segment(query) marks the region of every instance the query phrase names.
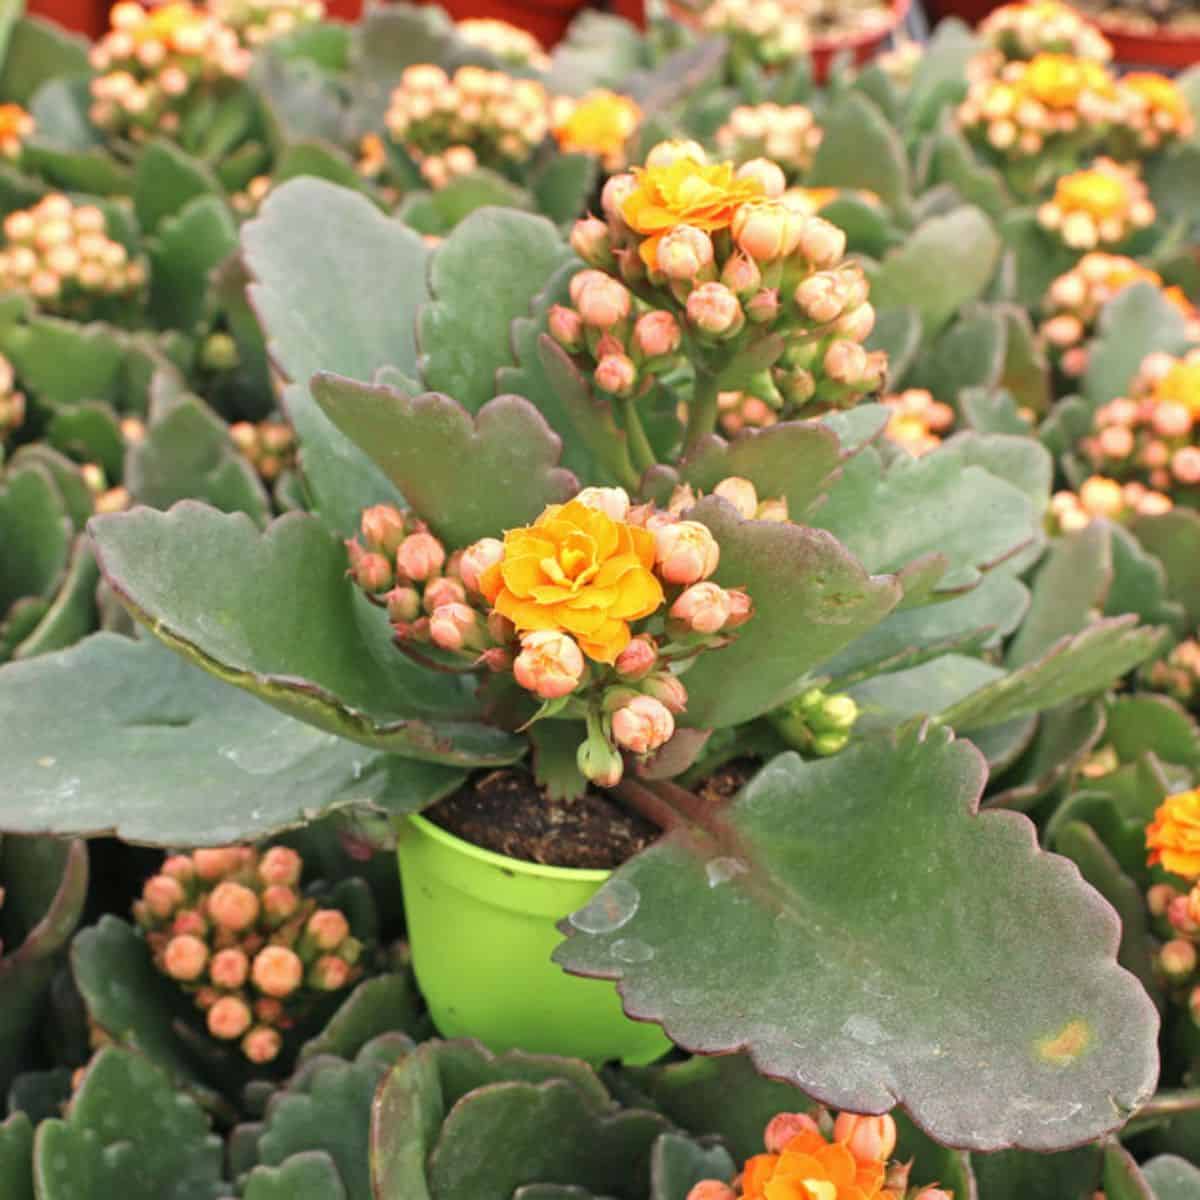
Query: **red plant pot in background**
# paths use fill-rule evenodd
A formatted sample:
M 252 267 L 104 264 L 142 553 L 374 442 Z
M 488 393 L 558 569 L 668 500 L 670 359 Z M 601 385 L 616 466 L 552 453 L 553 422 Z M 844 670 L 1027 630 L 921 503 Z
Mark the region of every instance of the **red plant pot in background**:
M 29 15 L 49 20 L 69 30 L 95 39 L 108 28 L 108 12 L 111 5 L 105 0 L 28 0 L 27 9 Z
M 1161 70 L 1182 70 L 1200 62 L 1200 34 L 1174 34 L 1164 30 L 1151 33 L 1135 33 L 1118 29 L 1103 21 L 1097 21 L 1099 28 L 1113 44 L 1115 61 L 1123 65 L 1134 65 L 1157 68 Z
M 971 26 L 975 26 L 994 9 L 999 7 L 1003 0 L 925 0 L 924 8 L 931 25 L 942 19 L 953 16 L 958 18 Z
M 891 24 L 881 29 L 848 37 L 817 38 L 812 44 L 811 51 L 814 79 L 820 84 L 826 82 L 833 60 L 839 53 L 848 50 L 852 53 L 854 62 L 861 65 L 871 59 L 880 49 L 886 41 L 903 23 L 911 5 L 911 0 L 893 0 Z
M 502 20 L 531 32 L 548 50 L 561 40 L 572 19 L 586 8 L 600 8 L 642 26 L 645 20 L 645 0 L 615 0 L 608 4 L 595 4 L 585 0 L 419 0 L 419 2 L 436 2 L 455 20 L 485 18 Z

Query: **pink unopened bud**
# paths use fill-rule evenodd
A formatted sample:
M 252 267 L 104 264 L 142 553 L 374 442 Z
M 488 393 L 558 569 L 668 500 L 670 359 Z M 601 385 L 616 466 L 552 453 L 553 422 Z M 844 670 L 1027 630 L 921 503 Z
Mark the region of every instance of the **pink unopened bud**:
M 686 301 L 686 314 L 690 323 L 703 332 L 719 337 L 733 336 L 743 327 L 745 319 L 736 295 L 720 282 L 703 283 L 691 292 Z
M 688 697 L 684 683 L 678 677 L 668 670 L 650 676 L 642 681 L 641 688 L 643 692 L 659 701 L 674 714 L 682 713 L 686 709 Z
M 1147 893 L 1147 906 L 1151 915 L 1156 918 L 1160 918 L 1166 915 L 1170 903 L 1180 894 L 1172 885 L 1165 883 L 1151 885 Z
M 195 868 L 192 860 L 188 855 L 179 854 L 169 856 L 165 859 L 160 870 L 160 874 L 184 882 L 191 880 L 195 873 Z
M 796 250 L 803 227 L 803 219 L 781 201 L 769 200 L 744 204 L 736 211 L 732 224 L 733 238 L 739 249 L 758 262 L 768 262 L 786 257 Z
M 168 941 L 163 954 L 163 968 L 170 977 L 183 982 L 193 981 L 201 976 L 208 961 L 208 947 L 198 937 L 187 934 L 173 937 Z
M 543 699 L 556 699 L 570 694 L 578 685 L 583 675 L 585 664 L 582 652 L 576 642 L 568 635 L 554 631 L 535 631 L 521 636 L 521 650 L 513 664 L 513 673 L 518 684 Z
M 336 991 L 346 986 L 352 976 L 352 967 L 342 959 L 334 956 L 323 956 L 315 962 L 309 972 L 307 981 L 311 987 L 323 991 Z
M 620 753 L 606 740 L 598 734 L 590 737 L 578 746 L 576 762 L 579 770 L 584 777 L 598 786 L 604 788 L 613 788 L 621 781 L 624 771 L 624 765 Z
M 192 856 L 195 872 L 203 880 L 212 881 L 235 869 L 241 859 L 235 846 L 215 849 L 197 849 Z
M 570 245 L 583 261 L 594 267 L 598 267 L 607 263 L 611 257 L 610 231 L 607 223 L 593 216 L 588 216 L 575 222 L 570 235 Z
M 864 341 L 870 334 L 874 328 L 876 317 L 875 308 L 869 303 L 862 303 L 845 313 L 837 320 L 835 328 L 843 336 L 859 342 Z
M 1121 460 L 1127 458 L 1133 451 L 1135 443 L 1133 432 L 1125 425 L 1111 425 L 1101 430 L 1098 436 L 1097 441 L 1101 451 L 1106 458 Z
M 303 964 L 296 953 L 284 946 L 270 945 L 261 950 L 255 957 L 252 968 L 252 979 L 258 990 L 268 996 L 279 998 L 287 997 L 300 986 L 303 975 Z
M 634 327 L 632 340 L 634 351 L 644 359 L 655 359 L 674 354 L 678 351 L 681 343 L 681 329 L 674 315 L 665 311 L 657 310 L 646 313 L 639 317 Z
M 759 505 L 757 491 L 752 481 L 742 477 L 732 476 L 721 480 L 713 490 L 715 495 L 723 499 L 734 507 L 741 517 L 748 520 L 755 518 Z
M 407 624 L 417 619 L 421 612 L 422 600 L 420 593 L 414 588 L 407 586 L 397 586 L 388 591 L 384 597 L 389 620 L 394 624 L 400 625 Z
M 466 589 L 459 580 L 448 576 L 442 576 L 432 580 L 425 588 L 423 599 L 423 608 L 427 614 L 432 615 L 440 607 L 453 604 L 464 604 L 466 600 Z M 461 555 L 457 561 L 461 570 Z
M 381 504 L 366 509 L 361 513 L 360 525 L 364 540 L 370 550 L 375 551 L 389 558 L 396 552 L 405 536 L 405 516 L 400 510 L 391 505 Z
M 171 924 L 171 933 L 175 935 L 191 935 L 202 938 L 208 931 L 208 922 L 202 914 L 195 910 L 180 910 L 175 916 Z
M 655 667 L 658 658 L 657 649 L 652 638 L 646 635 L 635 636 L 617 658 L 614 665 L 616 672 L 625 680 L 635 681 L 644 677 Z
M 406 537 L 397 551 L 396 562 L 397 570 L 402 577 L 412 582 L 425 582 L 440 572 L 445 562 L 446 556 L 445 549 L 437 538 L 426 532 L 417 532 Z
M 548 316 L 548 326 L 551 337 L 569 353 L 576 353 L 582 349 L 584 344 L 584 327 L 582 318 L 574 309 L 555 304 L 550 310 Z
M 659 576 L 667 583 L 684 585 L 696 583 L 711 576 L 718 566 L 720 551 L 715 539 L 706 526 L 694 521 L 679 521 L 655 530 L 656 559 Z
M 736 178 L 757 180 L 762 188 L 765 196 L 772 199 L 780 197 L 787 189 L 787 178 L 781 167 L 770 159 L 759 157 L 743 163 L 736 171 Z
M 274 925 L 286 920 L 296 912 L 300 904 L 300 897 L 293 888 L 285 885 L 271 885 L 262 893 L 262 907 L 265 914 Z
M 607 220 L 616 226 L 624 225 L 621 209 L 625 199 L 637 188 L 637 181 L 631 173 L 622 173 L 609 178 L 602 189 L 601 198 L 601 206 Z
M 806 1113 L 783 1112 L 778 1114 L 768 1123 L 764 1135 L 764 1143 L 768 1153 L 779 1154 L 793 1138 L 803 1133 L 819 1133 L 820 1129 L 816 1120 Z
M 293 849 L 283 846 L 273 846 L 266 851 L 258 866 L 258 876 L 263 883 L 269 885 L 273 884 L 294 885 L 299 881 L 302 868 L 301 856 Z
M 487 537 L 475 542 L 464 551 L 459 562 L 459 570 L 462 581 L 468 591 L 476 593 L 480 592 L 480 580 L 485 571 L 503 559 L 504 555 L 504 545 L 499 539 Z
M 687 225 L 679 225 L 667 232 L 659 242 L 656 253 L 658 269 L 669 279 L 685 282 L 695 280 L 712 266 L 714 259 L 714 249 L 710 236 L 701 229 Z
M 612 714 L 612 734 L 617 745 L 636 754 L 646 754 L 657 749 L 670 739 L 674 732 L 674 719 L 669 709 L 660 701 L 649 695 L 639 695 L 634 697 Z
M 273 1061 L 279 1054 L 282 1047 L 282 1038 L 277 1030 L 260 1026 L 251 1030 L 246 1034 L 241 1043 L 242 1052 L 250 1062 L 261 1065 Z
M 355 582 L 366 592 L 376 594 L 387 591 L 392 585 L 393 574 L 389 558 L 378 552 L 360 552 L 357 556 L 351 551 L 351 569 Z M 348 543 L 349 547 L 356 543 Z
M 319 950 L 327 952 L 335 950 L 350 934 L 349 922 L 341 911 L 334 909 L 318 909 L 309 919 L 305 931 Z
M 897 1132 L 895 1121 L 889 1115 L 877 1116 L 862 1116 L 851 1113 L 842 1113 L 836 1119 L 834 1129 L 834 1140 L 847 1146 L 857 1161 L 864 1164 L 883 1163 L 890 1158 L 896 1146 Z
M 1159 953 L 1159 964 L 1164 975 L 1173 982 L 1182 982 L 1193 974 L 1197 965 L 1197 951 L 1193 943 L 1178 937 L 1165 943 Z
M 234 1040 L 245 1034 L 252 1022 L 252 1015 L 249 1008 L 243 1000 L 235 996 L 222 996 L 208 1010 L 206 1020 L 207 1028 L 212 1036 L 225 1040 Z
M 461 603 L 441 604 L 433 613 L 429 622 L 429 637 L 440 648 L 451 652 L 482 648 L 484 628 L 478 613 L 468 605 Z
M 162 919 L 168 918 L 185 899 L 184 889 L 178 880 L 166 875 L 156 875 L 146 881 L 143 887 L 142 894 L 146 907 L 153 916 Z
M 1200 483 L 1200 448 L 1193 446 L 1186 446 L 1175 452 L 1171 459 L 1171 472 L 1178 481 L 1187 485 L 1192 485 Z
M 744 306 L 747 318 L 754 324 L 767 324 L 776 319 L 780 309 L 780 302 L 778 289 L 763 289 L 746 300 Z
M 736 1200 L 736 1194 L 731 1187 L 721 1181 L 713 1180 L 704 1180 L 694 1185 L 687 1194 L 685 1200 Z
M 751 296 L 762 289 L 762 272 L 755 261 L 743 253 L 734 253 L 727 261 L 721 272 L 720 281 L 738 296 Z
M 208 898 L 208 914 L 216 925 L 234 932 L 241 932 L 254 923 L 258 916 L 260 908 L 259 900 L 254 891 L 243 885 L 228 880 L 218 885 Z
M 754 608 L 753 601 L 747 593 L 739 590 L 728 590 L 726 594 L 729 600 L 730 612 L 723 628 L 727 631 L 733 630 L 746 623 L 754 615 Z
M 1180 933 L 1186 936 L 1193 936 L 1200 932 L 1200 925 L 1193 918 L 1190 911 L 1189 900 L 1187 894 L 1180 894 L 1170 901 L 1167 910 L 1167 919 L 1171 926 Z
M 730 615 L 731 607 L 728 593 L 712 582 L 695 583 L 679 596 L 670 609 L 670 616 L 689 627 L 693 632 L 709 635 L 719 632 L 725 625 Z
M 1192 414 L 1186 405 L 1176 402 L 1163 402 L 1156 406 L 1151 416 L 1151 423 L 1156 433 L 1163 437 L 1177 437 L 1186 436 L 1192 429 Z
M 576 289 L 572 280 L 572 296 L 584 325 L 595 329 L 606 330 L 625 320 L 630 314 L 632 306 L 632 296 L 628 288 L 615 279 L 598 271 L 586 271 L 581 274 L 586 277 L 584 283 Z
M 629 512 L 630 499 L 625 489 L 618 487 L 593 487 L 584 488 L 575 496 L 576 501 L 604 513 L 616 522 L 624 522 Z
M 628 396 L 633 393 L 637 380 L 637 368 L 631 358 L 622 353 L 607 354 L 598 361 L 593 377 L 597 387 L 604 391 L 617 396 Z
M 826 268 L 834 265 L 844 257 L 846 248 L 846 233 L 838 227 L 821 217 L 808 217 L 803 222 L 799 236 L 799 248 L 804 257 L 817 268 Z
M 939 1187 L 935 1186 L 922 1189 L 916 1196 L 914 1200 L 954 1200 L 953 1193 Z
M 218 987 L 231 990 L 239 988 L 244 984 L 248 976 L 250 967 L 249 960 L 244 951 L 238 948 L 227 948 L 217 952 L 213 957 L 209 967 L 210 980 Z M 243 1029 L 230 1036 L 240 1036 Z
M 824 371 L 833 381 L 844 384 L 853 385 L 861 383 L 868 373 L 868 354 L 859 343 L 846 340 L 836 340 L 828 347 L 823 360 Z

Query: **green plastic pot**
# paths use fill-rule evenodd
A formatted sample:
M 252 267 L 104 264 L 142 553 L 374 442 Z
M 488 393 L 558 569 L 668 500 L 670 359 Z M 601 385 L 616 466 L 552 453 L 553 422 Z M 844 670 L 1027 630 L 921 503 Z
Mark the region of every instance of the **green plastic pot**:
M 672 1047 L 657 1025 L 635 1022 L 624 1016 L 615 987 L 610 982 L 569 976 L 550 960 L 562 937 L 555 923 L 586 904 L 612 872 L 556 868 L 509 858 L 472 845 L 415 814 L 398 825 L 398 851 L 407 924 L 416 978 L 442 1036 L 476 1038 L 496 1053 L 513 1049 L 578 1057 L 595 1064 L 618 1058 L 631 1066 L 652 1062 Z

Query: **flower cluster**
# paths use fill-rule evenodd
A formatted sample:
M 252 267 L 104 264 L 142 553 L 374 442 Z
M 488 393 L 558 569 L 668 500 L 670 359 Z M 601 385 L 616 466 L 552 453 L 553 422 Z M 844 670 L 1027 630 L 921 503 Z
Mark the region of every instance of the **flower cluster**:
M 324 0 L 207 0 L 207 9 L 216 20 L 235 31 L 246 46 L 256 47 L 276 37 L 283 36 L 303 27 L 321 21 L 325 14 Z
M 418 165 L 429 186 L 437 188 L 480 167 L 501 168 L 526 162 L 550 131 L 550 103 L 542 83 L 528 79 L 515 79 L 506 74 L 472 66 L 461 67 L 451 79 L 440 66 L 419 63 L 406 69 L 392 95 L 384 122 L 390 135 Z
M 1066 143 L 1093 142 L 1103 135 L 1111 124 L 1121 119 L 1124 109 L 1118 89 L 1106 68 L 1092 60 L 1042 51 L 1028 61 L 1008 61 L 995 74 L 985 71 L 975 77 L 957 114 L 960 126 L 996 151 L 1012 159 L 1027 159 L 1042 154 L 1046 149 Z
M 794 177 L 808 170 L 823 133 L 809 108 L 801 104 L 786 105 L 763 103 L 736 107 L 715 135 L 716 144 L 722 154 L 736 162 L 765 157 L 780 165 L 788 174 Z
M 488 52 L 503 63 L 513 66 L 530 68 L 541 71 L 549 68 L 550 60 L 535 37 L 523 29 L 502 20 L 486 18 L 460 20 L 456 25 L 456 31 L 464 41 Z
M 1177 84 L 1167 76 L 1151 72 L 1133 72 L 1119 78 L 1117 86 L 1123 101 L 1123 112 L 1114 134 L 1116 144 L 1124 152 L 1121 157 L 1132 157 L 1154 151 L 1171 142 L 1191 137 L 1195 130 L 1195 121 L 1186 97 Z
M 1163 288 L 1163 281 L 1157 273 L 1128 257 L 1095 251 L 1084 255 L 1071 270 L 1056 278 L 1049 287 L 1042 307 L 1047 315 L 1040 329 L 1043 340 L 1059 358 L 1059 364 L 1064 373 L 1073 378 L 1081 376 L 1087 368 L 1088 355 L 1084 343 L 1090 338 L 1103 307 L 1125 288 L 1135 283 L 1146 282 L 1163 289 L 1165 295 L 1188 318 L 1191 340 L 1200 341 L 1200 314 L 1180 287 Z
M 1163 979 L 1174 988 L 1177 1002 L 1186 1004 L 1194 1021 L 1200 1025 L 1200 987 L 1196 981 L 1197 968 L 1200 963 L 1200 862 L 1200 792 L 1195 789 L 1169 795 L 1160 806 L 1146 831 L 1148 862 L 1186 881 L 1189 890 L 1181 890 L 1169 882 L 1152 885 L 1147 895 L 1148 909 L 1163 939 L 1156 956 L 1156 965 Z
M 769 1122 L 764 1133 L 765 1153 L 748 1158 L 741 1173 L 730 1183 L 720 1180 L 705 1180 L 691 1187 L 686 1200 L 902 1200 L 907 1196 L 915 1200 L 953 1200 L 952 1193 L 936 1185 L 910 1189 L 908 1178 L 911 1165 L 891 1161 L 899 1133 L 891 1116 L 872 1117 L 843 1112 L 835 1118 L 819 1109 L 816 1115 L 805 1113 L 780 1113 Z
M 889 6 L 876 0 L 853 0 L 849 3 L 837 3 L 832 0 L 709 0 L 700 13 L 700 23 L 705 30 L 726 35 L 743 56 L 767 66 L 778 66 L 808 51 L 816 38 L 833 34 L 845 37 L 886 30 L 893 24 L 893 16 Z
M 353 937 L 346 917 L 339 909 L 322 907 L 299 891 L 303 861 L 295 851 L 277 845 L 260 854 L 248 846 L 207 849 L 167 856 L 158 873 L 148 880 L 132 910 L 160 971 L 181 985 L 204 1015 L 210 1035 L 225 1041 L 239 1041 L 243 1053 L 252 1063 L 268 1063 L 279 1055 L 285 1034 L 320 995 L 342 990 L 362 974 L 363 945 Z
M 35 132 L 35 120 L 26 110 L 16 103 L 0 103 L 0 157 L 14 161 L 20 157 L 24 142 Z
M 85 316 L 91 303 L 103 297 L 126 297 L 140 290 L 146 278 L 143 262 L 131 260 L 125 247 L 107 236 L 107 222 L 101 209 L 93 205 L 74 205 L 64 194 L 52 193 L 43 197 L 34 207 L 10 213 L 3 221 L 5 244 L 0 251 L 0 290 L 27 291 L 44 310 L 67 315 Z
M 1061 176 L 1057 181 L 1053 197 L 1038 207 L 1037 220 L 1043 228 L 1054 233 L 1071 249 L 1087 251 L 1100 246 L 1112 247 L 1124 241 L 1136 231 L 1154 223 L 1155 213 L 1146 185 L 1140 180 L 1134 167 L 1123 166 L 1108 158 L 1099 158 L 1087 169 Z
M 592 781 L 611 787 L 623 776 L 622 751 L 641 757 L 658 749 L 674 734 L 675 716 L 686 707 L 687 692 L 674 667 L 705 650 L 726 644 L 731 633 L 753 616 L 750 596 L 712 583 L 721 552 L 708 528 L 683 516 L 697 497 L 684 488 L 664 511 L 651 504 L 633 506 L 622 488 L 587 488 L 569 503 L 548 507 L 532 526 L 507 531 L 503 539 L 485 538 L 450 556 L 438 538 L 394 508 L 382 505 L 364 511 L 360 527 L 364 544 L 349 541 L 350 569 L 357 583 L 388 612 L 401 648 L 420 655 L 422 644 L 466 669 L 508 674 L 541 705 L 536 717 L 583 717 L 590 734 L 578 753 L 581 772 Z M 769 520 L 781 502 L 760 502 L 750 481 L 731 478 L 714 489 L 744 516 Z
M 257 423 L 243 421 L 234 423 L 229 430 L 231 439 L 236 447 L 251 464 L 264 481 L 272 482 L 286 469 L 294 465 L 296 454 L 295 434 L 291 426 L 280 420 L 265 420 Z
M 1167 695 L 1189 708 L 1195 708 L 1200 700 L 1200 640 L 1193 636 L 1175 645 L 1165 657 L 1154 662 L 1142 672 L 1144 680 L 1153 690 Z
M 1077 493 L 1066 490 L 1056 492 L 1051 499 L 1050 519 L 1053 532 L 1071 533 L 1084 528 L 1094 520 L 1100 518 L 1123 522 L 1136 515 L 1158 515 L 1171 510 L 1173 503 L 1170 497 L 1147 488 L 1141 482 L 1131 481 L 1123 484 L 1113 479 L 1096 475 L 1085 480 Z
M 581 98 L 557 97 L 551 105 L 552 133 L 560 149 L 566 153 L 585 153 L 598 157 L 606 171 L 622 170 L 627 165 L 627 148 L 641 122 L 641 109 L 631 98 L 606 90 L 596 90 Z
M 88 114 L 95 125 L 109 132 L 141 140 L 155 130 L 169 135 L 178 132 L 191 101 L 202 90 L 244 77 L 251 63 L 251 52 L 241 45 L 236 32 L 202 8 L 180 0 L 149 10 L 133 0 L 123 0 L 110 11 L 111 30 L 90 50 L 90 63 L 97 73 L 90 84 L 93 101 Z
M 788 744 L 802 751 L 821 757 L 837 754 L 848 744 L 852 730 L 860 714 L 857 703 L 848 694 L 829 694 L 818 688 L 811 688 L 768 715 L 771 723 Z
M 1093 432 L 1081 442 L 1081 448 L 1093 467 L 1119 479 L 1139 479 L 1161 492 L 1170 492 L 1182 487 L 1193 491 L 1200 482 L 1200 447 L 1197 443 L 1197 418 L 1200 414 L 1200 348 L 1178 358 L 1165 353 L 1155 353 L 1144 359 L 1126 397 L 1119 397 L 1096 410 Z
M 944 435 L 952 428 L 955 418 L 954 410 L 948 405 L 935 400 L 927 389 L 911 388 L 899 393 L 884 396 L 882 402 L 892 410 L 884 436 L 916 457 L 922 455 L 940 446 Z
M 26 409 L 25 395 L 17 389 L 14 370 L 8 359 L 0 354 L 0 446 L 7 436 L 20 428 L 24 422 Z
M 760 369 L 738 390 L 762 400 L 775 411 L 795 410 L 809 403 L 820 388 L 823 405 L 850 404 L 880 386 L 886 370 L 886 355 L 866 352 L 862 344 L 875 323 L 862 268 L 844 260 L 846 234 L 823 219 L 800 212 L 788 202 L 783 171 L 767 159 L 755 159 L 735 169 L 731 162 L 710 163 L 694 143 L 663 143 L 653 149 L 644 168 L 609 179 L 602 196 L 605 220 L 590 216 L 576 223 L 570 242 L 589 266 L 570 282 L 571 307 L 555 306 L 549 318 L 551 336 L 591 372 L 595 388 L 609 396 L 628 399 L 645 393 L 662 374 L 686 359 L 713 378 L 743 350 L 769 338 L 782 340 L 772 367 Z
M 979 33 L 985 41 L 1007 60 L 1027 60 L 1042 52 L 1068 55 L 1102 64 L 1110 62 L 1113 54 L 1112 45 L 1097 28 L 1080 15 L 1076 10 L 1058 0 L 1028 0 L 1028 2 L 1005 4 L 989 13 L 979 26 Z

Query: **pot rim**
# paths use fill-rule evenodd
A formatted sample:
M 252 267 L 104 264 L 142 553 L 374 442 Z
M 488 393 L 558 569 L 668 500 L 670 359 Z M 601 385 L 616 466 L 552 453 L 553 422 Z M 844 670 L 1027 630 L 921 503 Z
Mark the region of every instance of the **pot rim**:
M 418 813 L 410 813 L 406 818 L 421 834 L 451 850 L 507 873 L 560 882 L 602 884 L 614 874 L 612 869 L 558 867 L 521 860 L 480 847 L 445 830 Z

